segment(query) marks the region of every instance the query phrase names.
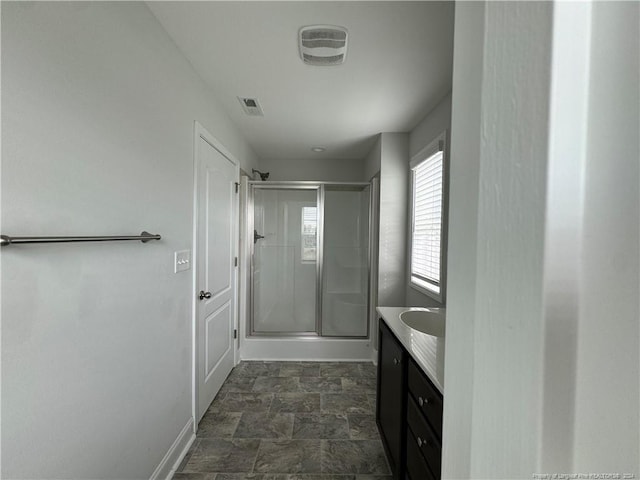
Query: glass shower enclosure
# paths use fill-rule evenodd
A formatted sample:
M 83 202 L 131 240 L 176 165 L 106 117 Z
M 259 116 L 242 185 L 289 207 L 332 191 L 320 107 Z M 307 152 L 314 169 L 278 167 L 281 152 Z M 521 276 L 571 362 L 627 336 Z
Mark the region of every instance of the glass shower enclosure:
M 250 336 L 300 336 L 354 338 L 368 338 L 369 281 L 371 206 L 371 186 L 366 183 L 281 182 L 249 182 L 249 240 L 251 244 L 249 331 Z

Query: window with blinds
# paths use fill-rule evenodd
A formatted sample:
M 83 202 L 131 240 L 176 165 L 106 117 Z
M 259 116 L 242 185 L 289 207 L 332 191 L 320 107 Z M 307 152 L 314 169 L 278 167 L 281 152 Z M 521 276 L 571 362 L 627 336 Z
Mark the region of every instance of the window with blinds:
M 441 291 L 442 267 L 441 263 L 442 255 L 443 210 L 444 199 L 443 195 L 444 161 L 443 141 L 439 140 L 426 149 L 412 164 L 412 227 L 410 267 L 411 271 L 410 283 L 439 297 Z
M 316 261 L 317 233 L 317 207 L 302 207 L 301 238 L 302 247 L 301 252 L 301 259 L 303 263 L 310 263 Z

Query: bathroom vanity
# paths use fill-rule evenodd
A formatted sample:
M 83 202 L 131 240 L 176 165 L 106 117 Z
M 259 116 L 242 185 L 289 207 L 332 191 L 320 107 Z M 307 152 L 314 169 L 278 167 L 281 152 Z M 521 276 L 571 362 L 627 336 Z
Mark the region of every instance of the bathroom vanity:
M 440 480 L 444 363 L 444 309 L 431 309 L 434 315 L 428 315 L 427 309 L 413 309 L 390 307 L 378 307 L 379 319 L 377 404 L 376 420 L 392 471 L 394 479 L 427 480 Z M 418 313 L 406 314 L 407 310 Z

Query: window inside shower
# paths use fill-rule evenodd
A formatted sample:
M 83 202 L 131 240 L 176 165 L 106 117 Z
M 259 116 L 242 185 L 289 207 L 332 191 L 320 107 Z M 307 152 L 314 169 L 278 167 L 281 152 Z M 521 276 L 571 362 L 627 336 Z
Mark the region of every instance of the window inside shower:
M 301 208 L 302 218 L 302 229 L 301 233 L 302 249 L 302 262 L 316 262 L 317 242 L 317 207 L 306 206 Z

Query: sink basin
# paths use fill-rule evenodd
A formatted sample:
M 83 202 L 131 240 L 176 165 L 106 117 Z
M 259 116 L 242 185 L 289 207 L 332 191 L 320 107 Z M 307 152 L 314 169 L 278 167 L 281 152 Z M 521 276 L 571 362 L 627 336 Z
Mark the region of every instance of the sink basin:
M 400 315 L 401 321 L 411 328 L 426 334 L 438 337 L 445 337 L 445 308 L 416 308 L 404 311 Z

